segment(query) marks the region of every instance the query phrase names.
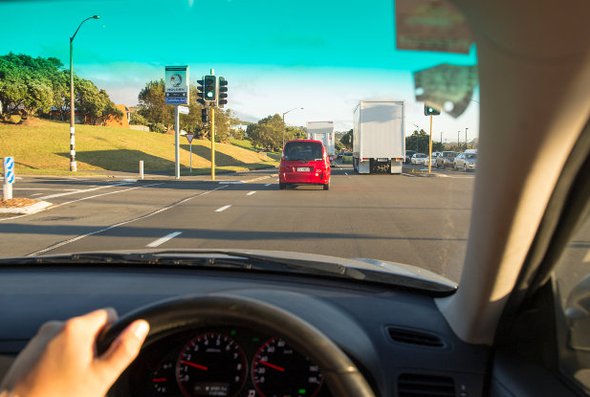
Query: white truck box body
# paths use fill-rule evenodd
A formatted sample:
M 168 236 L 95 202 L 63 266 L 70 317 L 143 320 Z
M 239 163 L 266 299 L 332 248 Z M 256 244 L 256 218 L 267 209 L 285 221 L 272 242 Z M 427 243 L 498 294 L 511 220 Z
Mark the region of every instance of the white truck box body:
M 353 161 L 356 171 L 360 173 L 368 173 L 377 169 L 387 169 L 392 173 L 401 173 L 405 154 L 404 111 L 404 102 L 388 100 L 362 100 L 354 110 L 353 117 L 354 121 L 353 136 Z
M 307 123 L 307 135 L 308 139 L 318 140 L 322 141 L 327 151 L 328 155 L 335 155 L 335 137 L 334 126 L 333 121 L 311 121 Z

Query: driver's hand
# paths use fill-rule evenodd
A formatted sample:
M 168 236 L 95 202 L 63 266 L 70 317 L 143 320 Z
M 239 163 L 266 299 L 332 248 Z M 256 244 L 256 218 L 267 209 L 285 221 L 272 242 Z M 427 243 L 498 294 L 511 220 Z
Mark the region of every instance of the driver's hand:
M 143 320 L 135 321 L 123 331 L 102 356 L 97 356 L 95 349 L 96 338 L 104 327 L 116 319 L 118 314 L 112 309 L 101 309 L 79 317 L 75 317 L 65 322 L 52 321 L 43 325 L 35 336 L 18 356 L 2 383 L 0 390 L 7 390 L 20 397 L 100 397 L 104 396 L 112 385 L 138 354 L 149 330 L 149 324 Z

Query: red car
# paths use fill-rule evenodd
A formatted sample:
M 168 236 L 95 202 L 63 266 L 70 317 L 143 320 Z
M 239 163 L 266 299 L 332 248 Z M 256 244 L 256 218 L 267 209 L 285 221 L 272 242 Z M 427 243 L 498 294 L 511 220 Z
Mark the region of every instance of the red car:
M 294 140 L 286 143 L 284 147 L 279 169 L 279 185 L 280 189 L 284 189 L 290 184 L 298 185 L 301 184 L 311 184 L 322 185 L 324 190 L 328 190 L 330 186 L 330 180 L 331 172 L 330 161 L 325 148 L 322 142 L 318 140 Z

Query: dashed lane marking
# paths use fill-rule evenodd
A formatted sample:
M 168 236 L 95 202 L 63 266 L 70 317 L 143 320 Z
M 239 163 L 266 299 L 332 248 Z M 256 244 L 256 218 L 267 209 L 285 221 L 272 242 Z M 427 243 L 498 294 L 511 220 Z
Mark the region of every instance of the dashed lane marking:
M 224 206 L 219 208 L 214 211 L 216 212 L 222 212 L 231 207 L 231 205 L 226 205 Z
M 160 238 L 146 245 L 146 247 L 153 248 L 157 247 L 176 237 L 181 234 L 183 233 L 179 231 L 178 231 L 171 233 Z

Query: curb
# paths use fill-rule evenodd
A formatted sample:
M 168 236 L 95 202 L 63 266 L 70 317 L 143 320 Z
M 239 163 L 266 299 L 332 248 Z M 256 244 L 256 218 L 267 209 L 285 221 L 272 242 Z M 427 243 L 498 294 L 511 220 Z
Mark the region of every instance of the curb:
M 32 205 L 23 207 L 9 208 L 0 208 L 0 214 L 28 215 L 34 214 L 42 211 L 53 205 L 52 203 L 44 201 L 40 201 Z

